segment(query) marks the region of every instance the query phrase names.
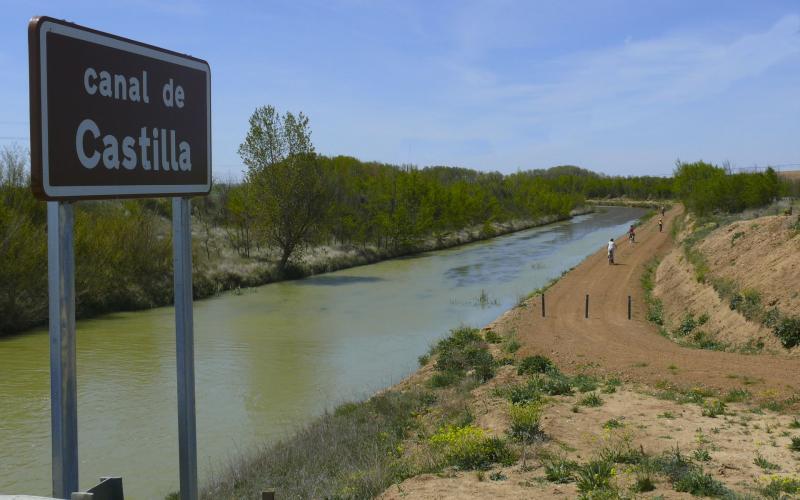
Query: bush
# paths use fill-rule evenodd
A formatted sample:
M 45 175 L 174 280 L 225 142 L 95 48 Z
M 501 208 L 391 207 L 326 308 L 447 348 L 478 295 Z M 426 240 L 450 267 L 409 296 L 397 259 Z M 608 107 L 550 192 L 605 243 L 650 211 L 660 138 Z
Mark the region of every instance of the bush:
M 726 405 L 723 401 L 717 400 L 709 402 L 704 402 L 702 410 L 702 415 L 708 417 L 715 418 L 720 415 L 724 415 L 726 411 Z
M 516 457 L 502 439 L 487 436 L 482 429 L 472 426 L 463 427 L 448 427 L 441 429 L 430 438 L 430 443 L 443 452 L 446 463 L 463 470 L 474 469 L 486 469 L 495 462 L 506 466 L 511 465 L 516 461 Z
M 791 441 L 789 447 L 789 449 L 793 451 L 800 452 L 800 436 L 793 436 L 792 438 L 791 436 Z
M 787 498 L 781 493 L 786 493 L 790 495 L 800 493 L 800 480 L 798 479 L 787 477 L 776 477 L 772 476 L 768 484 L 760 490 L 765 497 L 778 500 L 778 499 Z
M 591 376 L 584 374 L 580 374 L 572 378 L 572 383 L 575 388 L 580 392 L 586 392 L 593 391 L 597 389 L 598 385 L 597 379 Z
M 576 475 L 578 492 L 587 493 L 599 490 L 613 490 L 611 481 L 615 474 L 615 470 L 611 462 L 599 460 L 595 460 L 578 468 Z
M 493 330 L 487 330 L 485 333 L 485 338 L 486 342 L 493 344 L 498 344 L 502 342 L 502 338 L 498 333 Z
M 438 343 L 434 350 L 437 354 L 437 359 L 434 366 L 437 371 L 450 374 L 450 379 L 463 377 L 468 370 L 473 370 L 478 381 L 484 382 L 494 376 L 494 360 L 477 329 L 462 327 L 452 331 L 451 335 Z
M 542 462 L 544 469 L 546 479 L 551 482 L 558 483 L 567 483 L 573 480 L 572 473 L 577 467 L 578 464 L 561 456 L 559 456 L 545 458 Z
M 595 393 L 590 393 L 580 400 L 578 404 L 589 407 L 597 407 L 602 406 L 603 402 L 601 398 Z
M 495 395 L 508 399 L 513 404 L 526 404 L 540 401 L 544 397 L 543 389 L 543 385 L 540 379 L 532 379 L 524 384 L 514 384 L 498 388 L 494 391 Z
M 774 334 L 778 337 L 785 348 L 792 348 L 800 344 L 800 318 L 796 317 L 783 317 L 773 329 Z
M 516 405 L 512 404 L 509 411 L 511 423 L 509 434 L 515 439 L 527 443 L 529 443 L 543 436 L 543 433 L 540 427 L 540 423 L 542 412 L 542 408 L 540 404 L 536 403 L 525 403 L 527 404 Z
M 524 358 L 521 362 L 518 368 L 518 374 L 520 375 L 529 374 L 546 373 L 556 367 L 549 358 L 541 355 L 535 355 Z
M 674 485 L 675 490 L 679 492 L 686 492 L 696 496 L 712 496 L 710 497 L 723 496 L 728 491 L 723 484 L 706 473 L 701 469 L 697 468 L 690 471 L 675 482 Z
M 441 372 L 439 373 L 434 373 L 431 377 L 428 382 L 429 386 L 433 388 L 440 388 L 447 387 L 453 385 L 462 379 L 464 377 L 460 374 L 455 372 Z
M 675 331 L 675 335 L 681 337 L 692 333 L 698 324 L 694 317 L 691 313 L 687 313 L 684 317 L 680 325 Z

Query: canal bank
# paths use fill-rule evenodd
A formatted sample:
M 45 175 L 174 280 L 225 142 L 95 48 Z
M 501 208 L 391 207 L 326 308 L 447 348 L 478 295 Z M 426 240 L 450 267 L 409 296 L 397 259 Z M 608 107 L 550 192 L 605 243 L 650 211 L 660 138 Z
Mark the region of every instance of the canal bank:
M 643 214 L 644 210 L 610 208 L 600 212 L 474 244 L 374 264 L 290 282 L 282 282 L 198 302 L 195 306 L 199 464 L 205 478 L 211 465 L 282 436 L 344 399 L 358 399 L 396 382 L 416 369 L 416 358 L 451 327 L 463 324 L 482 326 L 516 304 L 525 295 L 581 261 Z M 130 313 L 120 313 L 78 323 L 79 432 L 82 486 L 102 475 L 123 475 L 130 498 L 154 498 L 177 488 L 173 319 L 171 307 Z M 9 382 L 0 395 L 0 422 L 0 492 L 48 493 L 49 487 L 49 411 L 46 331 L 42 330 L 0 341 L 0 379 Z

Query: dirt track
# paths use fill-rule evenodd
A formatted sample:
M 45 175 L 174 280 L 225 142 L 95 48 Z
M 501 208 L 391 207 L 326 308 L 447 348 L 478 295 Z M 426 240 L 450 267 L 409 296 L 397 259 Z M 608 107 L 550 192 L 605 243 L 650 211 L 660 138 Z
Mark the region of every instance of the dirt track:
M 665 380 L 682 386 L 703 385 L 723 390 L 742 386 L 743 376 L 758 382 L 748 388 L 757 398 L 800 393 L 800 359 L 763 354 L 750 355 L 685 348 L 661 336 L 645 318 L 644 295 L 640 281 L 643 268 L 652 257 L 664 255 L 673 245 L 668 229 L 683 209 L 679 206 L 666 213 L 664 232 L 658 233 L 657 216 L 637 230 L 637 242 L 633 246 L 622 236 L 617 251 L 617 265 L 608 265 L 604 248 L 588 258 L 551 288 L 546 295 L 547 317 L 541 318 L 541 300 L 538 296 L 530 300 L 527 308 L 520 308 L 500 320 L 497 326 L 503 329 L 515 329 L 522 346 L 519 355 L 524 356 L 539 353 L 549 356 L 566 369 L 592 363 L 601 370 L 620 373 L 626 378 L 651 383 Z M 627 295 L 633 296 L 633 319 L 627 320 Z M 585 293 L 590 295 L 589 319 L 584 318 Z

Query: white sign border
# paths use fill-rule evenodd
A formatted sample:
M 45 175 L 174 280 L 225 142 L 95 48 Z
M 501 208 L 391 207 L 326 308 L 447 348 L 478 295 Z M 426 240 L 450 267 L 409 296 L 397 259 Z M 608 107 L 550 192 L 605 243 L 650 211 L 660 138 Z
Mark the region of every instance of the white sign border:
M 196 193 L 202 189 L 210 190 L 212 180 L 211 171 L 212 156 L 211 129 L 210 68 L 207 64 L 197 60 L 185 58 L 178 55 L 159 51 L 151 48 L 54 22 L 46 19 L 39 27 L 40 63 L 41 127 L 42 142 L 41 153 L 43 189 L 46 196 L 54 198 L 74 198 L 98 196 L 119 197 L 127 195 L 169 195 L 187 193 Z M 51 186 L 49 180 L 49 146 L 47 92 L 47 48 L 46 37 L 47 33 L 54 33 L 129 52 L 202 71 L 206 74 L 207 138 L 207 162 L 208 178 L 206 184 L 150 185 L 78 186 Z

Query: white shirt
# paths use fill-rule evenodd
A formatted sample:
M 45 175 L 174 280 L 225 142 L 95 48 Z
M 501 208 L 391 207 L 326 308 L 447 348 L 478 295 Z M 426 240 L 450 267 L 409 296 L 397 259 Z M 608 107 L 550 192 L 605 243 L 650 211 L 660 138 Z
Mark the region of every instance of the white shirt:
M 615 249 L 615 242 L 613 241 L 609 241 L 608 246 L 608 252 L 610 253 L 614 251 Z

